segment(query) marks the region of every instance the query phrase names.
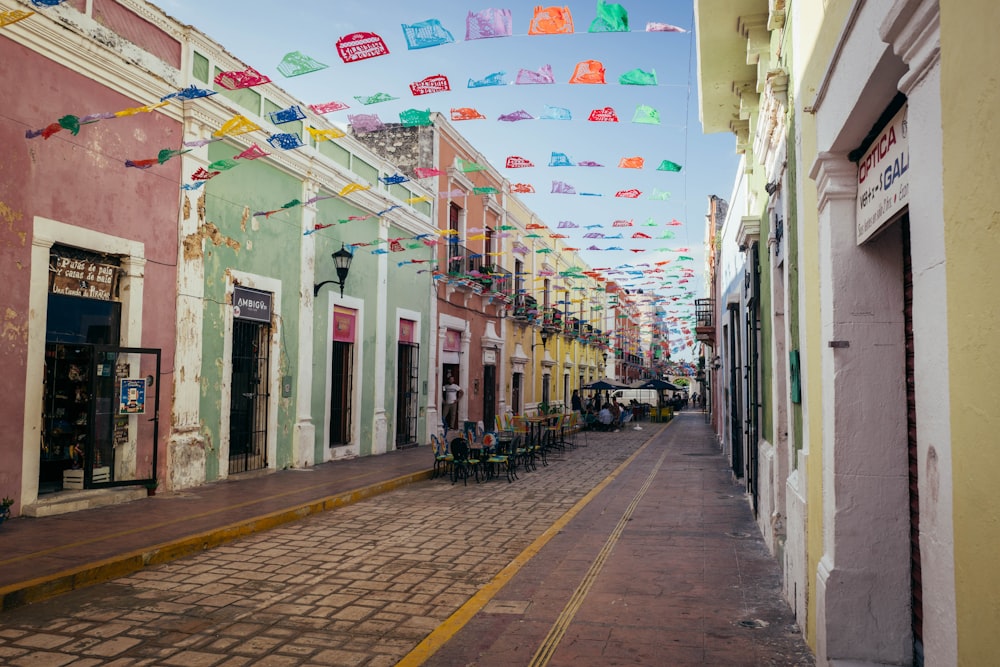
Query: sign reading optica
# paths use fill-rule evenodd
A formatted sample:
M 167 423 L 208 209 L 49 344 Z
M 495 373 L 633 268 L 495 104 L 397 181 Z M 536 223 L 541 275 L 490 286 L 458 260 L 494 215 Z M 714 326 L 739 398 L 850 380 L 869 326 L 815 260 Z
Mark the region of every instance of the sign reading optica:
M 882 131 L 878 137 L 858 162 L 858 189 L 856 209 L 857 231 L 857 244 L 861 244 L 883 229 L 886 224 L 907 205 L 909 188 L 909 161 L 907 113 L 907 106 L 905 105 Z

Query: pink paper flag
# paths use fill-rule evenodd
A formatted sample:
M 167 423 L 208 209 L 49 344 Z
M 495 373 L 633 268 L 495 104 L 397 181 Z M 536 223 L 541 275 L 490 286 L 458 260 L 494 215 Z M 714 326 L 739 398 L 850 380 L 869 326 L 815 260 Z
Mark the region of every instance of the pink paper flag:
M 348 63 L 360 61 L 366 59 L 387 55 L 389 50 L 384 41 L 378 34 L 367 32 L 358 32 L 341 37 L 336 43 L 337 51 L 343 62 Z
M 604 107 L 606 108 L 593 110 L 588 118 L 589 121 L 596 122 L 619 122 L 619 120 L 616 113 L 612 107 Z
M 440 175 L 442 174 L 441 170 L 431 167 L 432 168 L 422 167 L 418 167 L 413 170 L 415 174 L 418 179 L 427 178 Z
M 327 103 L 313 104 L 309 105 L 309 108 L 316 114 L 321 115 L 349 108 L 349 105 L 338 101 L 332 101 Z
M 252 160 L 264 157 L 271 154 L 266 152 L 255 143 L 251 145 L 251 146 L 235 156 L 234 159 L 248 159 Z
M 440 74 L 427 77 L 419 81 L 411 83 L 409 86 L 411 93 L 415 96 L 443 92 L 451 90 L 448 78 L 445 75 Z
M 250 66 L 246 70 L 240 71 L 231 71 L 221 72 L 214 78 L 214 83 L 228 90 L 234 90 L 256 86 L 265 84 L 271 81 L 268 77 L 258 72 Z
M 515 168 L 523 168 L 532 167 L 536 166 L 531 161 L 526 158 L 518 156 L 508 156 L 505 163 L 505 167 L 510 169 Z

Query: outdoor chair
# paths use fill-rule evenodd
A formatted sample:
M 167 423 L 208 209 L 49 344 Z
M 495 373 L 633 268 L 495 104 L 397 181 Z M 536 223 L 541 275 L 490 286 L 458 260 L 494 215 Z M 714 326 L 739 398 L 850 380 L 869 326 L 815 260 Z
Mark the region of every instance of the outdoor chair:
M 476 482 L 480 482 L 480 460 L 472 455 L 472 451 L 467 440 L 458 436 L 452 440 L 450 444 L 451 453 L 453 457 L 452 476 L 452 485 L 460 478 L 463 480 L 463 484 L 467 486 L 467 481 L 470 475 L 474 476 Z
M 510 451 L 510 442 L 500 440 L 495 433 L 488 432 L 483 435 L 483 452 L 485 468 L 484 470 L 486 479 L 491 479 L 499 476 L 501 472 L 506 476 L 508 483 L 516 479 L 516 462 Z
M 448 474 L 450 475 L 452 471 L 453 459 L 448 447 L 437 435 L 431 433 L 430 437 L 434 455 L 434 464 L 432 474 L 432 478 L 436 478 L 440 475 Z

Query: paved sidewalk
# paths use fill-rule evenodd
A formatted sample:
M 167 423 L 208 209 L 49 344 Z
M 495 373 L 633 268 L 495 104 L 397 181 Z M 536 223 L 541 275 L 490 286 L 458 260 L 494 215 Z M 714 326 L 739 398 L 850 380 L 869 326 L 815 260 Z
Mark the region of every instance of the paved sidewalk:
M 410 483 L 429 478 L 433 459 L 430 447 L 417 447 L 375 456 L 326 463 L 307 470 L 284 470 L 262 475 L 240 476 L 174 493 L 164 493 L 126 503 L 53 516 L 36 518 L 22 517 L 6 521 L 0 529 L 0 611 L 115 578 L 157 563 L 162 563 L 226 543 L 234 539 L 393 490 Z

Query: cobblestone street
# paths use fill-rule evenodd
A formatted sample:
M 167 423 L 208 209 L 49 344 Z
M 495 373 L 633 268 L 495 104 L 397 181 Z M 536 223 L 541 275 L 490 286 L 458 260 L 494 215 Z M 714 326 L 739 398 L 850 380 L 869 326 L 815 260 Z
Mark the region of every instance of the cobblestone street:
M 12 665 L 176 665 L 181 666 L 282 665 L 507 664 L 776 664 L 813 664 L 780 593 L 777 567 L 761 543 L 739 488 L 726 479 L 725 461 L 714 453 L 700 414 L 688 413 L 668 425 L 643 423 L 640 430 L 577 434 L 577 447 L 553 452 L 548 463 L 508 484 L 503 478 L 466 486 L 441 477 L 414 483 L 378 497 L 326 512 L 189 557 L 0 614 L 0 661 Z M 542 661 L 534 654 L 562 613 L 565 635 Z M 565 607 L 583 580 L 594 584 L 578 593 L 582 606 L 575 621 L 565 618 Z

